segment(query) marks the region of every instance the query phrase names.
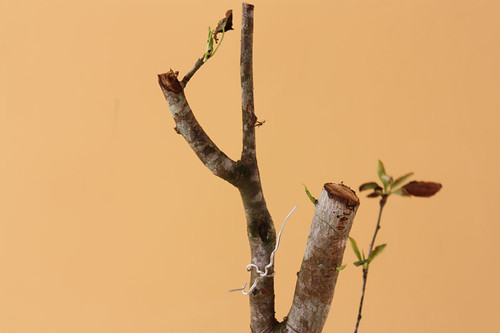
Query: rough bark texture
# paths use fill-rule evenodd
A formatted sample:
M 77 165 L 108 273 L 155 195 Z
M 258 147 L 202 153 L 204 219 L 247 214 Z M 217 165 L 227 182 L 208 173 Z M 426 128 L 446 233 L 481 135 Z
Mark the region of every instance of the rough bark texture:
M 159 75 L 159 83 L 165 96 L 176 124 L 175 131 L 182 135 L 199 158 L 205 165 L 210 170 L 216 175 L 232 184 L 237 184 L 241 173 L 237 163 L 232 160 L 223 153 L 209 137 L 198 122 L 193 113 L 187 101 L 182 87 L 180 83 L 177 79 L 177 74 L 172 71 Z
M 243 3 L 242 11 L 240 71 L 242 98 L 242 119 L 243 143 L 241 161 L 247 167 L 250 172 L 244 183 L 239 186 L 240 193 L 243 201 L 247 222 L 247 230 L 252 259 L 252 263 L 263 269 L 269 262 L 270 255 L 274 248 L 276 240 L 276 234 L 273 221 L 269 212 L 263 195 L 256 155 L 255 125 L 257 120 L 254 108 L 253 63 L 253 39 L 254 5 Z M 258 286 L 250 296 L 251 332 L 261 332 L 269 329 L 276 325 L 274 301 L 274 277 L 271 276 L 260 281 Z M 258 276 L 254 269 L 251 278 L 251 285 Z
M 286 321 L 287 332 L 321 332 L 329 312 L 339 271 L 336 269 L 342 265 L 342 260 L 349 233 L 359 204 L 359 200 L 353 191 L 346 186 L 329 183 L 325 185 L 317 203 L 301 268 L 298 277 L 292 306 Z
M 240 71 L 242 94 L 243 147 L 240 160 L 234 161 L 221 151 L 205 132 L 196 119 L 184 95 L 184 89 L 191 78 L 204 63 L 200 58 L 182 81 L 177 80 L 178 73 L 171 70 L 167 73 L 159 74 L 159 83 L 176 124 L 175 131 L 182 135 L 204 165 L 216 175 L 238 188 L 243 202 L 247 224 L 247 231 L 251 253 L 251 262 L 263 270 L 268 263 L 276 242 L 276 231 L 263 194 L 256 154 L 255 127 L 259 125 L 254 108 L 252 56 L 254 6 L 244 2 L 242 16 Z M 252 333 L 277 332 L 320 332 L 328 314 L 338 273 L 336 267 L 340 266 L 348 234 L 359 202 L 353 191 L 342 185 L 326 184 L 317 204 L 303 263 L 298 278 L 294 301 L 287 319 L 280 323 L 275 319 L 274 286 L 274 278 L 270 276 L 260 280 L 257 286 L 249 296 L 251 316 L 250 328 Z M 259 275 L 252 269 L 250 286 Z

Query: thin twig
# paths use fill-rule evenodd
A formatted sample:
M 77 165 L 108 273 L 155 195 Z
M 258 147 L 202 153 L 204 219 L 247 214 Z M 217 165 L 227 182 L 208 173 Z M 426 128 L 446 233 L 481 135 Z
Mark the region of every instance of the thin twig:
M 224 19 L 220 20 L 218 25 L 213 32 L 213 35 L 209 33 L 209 41 L 206 41 L 211 43 L 214 41 L 218 44 L 216 48 L 208 57 L 213 57 L 222 43 L 223 39 L 224 39 L 225 31 L 233 30 L 232 25 L 232 10 L 228 10 Z M 182 87 L 184 88 L 192 77 L 201 66 L 206 62 L 205 55 L 198 59 L 193 67 L 184 77 L 181 82 Z M 222 34 L 221 40 L 218 43 L 217 38 L 217 33 L 221 32 Z M 219 29 L 223 29 L 220 32 Z
M 183 87 L 184 89 L 188 82 L 196 72 L 204 63 L 203 61 L 203 57 L 202 57 L 198 59 L 193 67 L 184 77 L 181 82 L 182 87 Z
M 354 333 L 358 332 L 359 325 L 362 318 L 362 311 L 367 281 L 369 267 L 370 263 L 368 261 L 363 267 L 363 282 L 360 302 L 357 320 Z M 383 209 L 387 201 L 387 196 L 382 196 L 380 203 L 379 215 L 378 216 L 376 228 L 371 242 L 369 250 L 368 259 L 372 253 L 376 238 L 377 235 L 380 228 L 381 218 Z
M 371 253 L 372 253 L 376 238 L 377 235 L 379 230 L 381 227 L 380 225 L 381 221 L 381 217 L 383 209 L 387 201 L 387 196 L 383 196 L 380 201 L 380 206 L 378 218 L 376 228 L 370 245 L 369 252 L 369 257 Z

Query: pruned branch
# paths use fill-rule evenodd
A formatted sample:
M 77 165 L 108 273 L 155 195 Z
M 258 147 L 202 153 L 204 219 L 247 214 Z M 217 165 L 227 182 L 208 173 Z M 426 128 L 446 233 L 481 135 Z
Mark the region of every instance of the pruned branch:
M 306 332 L 310 333 L 321 332 L 329 312 L 339 271 L 336 269 L 342 265 L 342 260 L 349 233 L 359 204 L 359 200 L 353 191 L 344 185 L 328 183 L 324 187 L 315 207 L 315 211 L 300 271 L 297 280 L 295 294 L 291 309 L 284 324 L 287 328 L 286 332 Z
M 196 119 L 185 97 L 183 88 L 177 78 L 178 74 L 171 71 L 158 75 L 159 79 L 159 83 L 169 106 L 171 112 L 176 124 L 175 130 L 183 136 L 200 160 L 204 163 L 206 167 L 216 175 L 234 185 L 238 182 L 240 175 L 237 167 L 237 163 L 230 159 L 226 154 L 222 152 L 206 133 Z

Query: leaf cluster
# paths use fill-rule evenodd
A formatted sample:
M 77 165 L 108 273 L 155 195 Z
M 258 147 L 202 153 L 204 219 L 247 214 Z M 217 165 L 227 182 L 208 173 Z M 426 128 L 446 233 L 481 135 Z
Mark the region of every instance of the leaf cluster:
M 382 197 L 387 197 L 392 194 L 403 196 L 430 197 L 434 195 L 441 189 L 442 185 L 434 182 L 420 181 L 414 181 L 406 183 L 411 176 L 413 176 L 413 172 L 408 173 L 395 179 L 390 175 L 387 174 L 383 163 L 379 159 L 377 169 L 377 173 L 381 184 L 374 181 L 368 182 L 363 184 L 359 187 L 359 191 L 372 190 L 367 196 L 371 198 Z
M 360 251 L 358 246 L 357 243 L 354 238 L 350 237 L 349 236 L 349 240 L 355 254 L 358 260 L 358 261 L 352 263 L 356 266 L 363 266 L 363 269 L 366 270 L 368 269 L 368 265 L 384 250 L 387 244 L 382 244 L 375 247 L 371 252 L 368 257 L 367 259 L 365 256 L 364 251 Z
M 233 30 L 232 23 L 232 10 L 228 10 L 225 17 L 218 22 L 217 27 L 213 30 L 208 26 L 208 36 L 207 40 L 206 51 L 203 58 L 203 64 L 216 53 L 223 40 L 225 31 Z M 222 36 L 219 43 L 218 36 L 221 32 Z M 213 48 L 216 43 L 217 47 Z

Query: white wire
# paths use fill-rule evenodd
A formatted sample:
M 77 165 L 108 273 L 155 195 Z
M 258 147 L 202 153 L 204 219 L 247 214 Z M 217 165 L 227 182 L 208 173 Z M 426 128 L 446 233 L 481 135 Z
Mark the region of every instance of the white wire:
M 265 266 L 264 271 L 260 270 L 258 266 L 254 264 L 250 264 L 246 266 L 246 270 L 249 271 L 253 268 L 255 268 L 257 273 L 261 276 L 257 277 L 252 285 L 246 293 L 245 290 L 247 283 L 243 284 L 242 288 L 232 289 L 227 292 L 241 291 L 245 295 L 250 294 L 255 288 L 257 284 L 262 278 L 266 277 L 270 277 L 274 276 L 274 273 L 269 275 L 268 273 L 270 268 L 274 265 L 274 257 L 279 247 L 281 237 L 286 223 L 289 218 L 293 213 L 297 207 L 296 205 L 290 212 L 285 219 L 282 225 L 279 233 L 277 239 L 276 245 L 270 256 L 270 260 L 269 264 Z

